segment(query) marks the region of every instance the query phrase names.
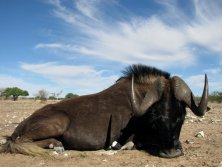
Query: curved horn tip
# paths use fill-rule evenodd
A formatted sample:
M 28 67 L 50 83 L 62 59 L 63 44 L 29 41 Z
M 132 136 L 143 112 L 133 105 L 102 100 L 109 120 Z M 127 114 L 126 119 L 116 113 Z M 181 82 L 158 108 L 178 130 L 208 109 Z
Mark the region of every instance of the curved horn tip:
M 205 82 L 208 82 L 208 78 L 206 72 L 205 75 Z
M 199 116 L 203 116 L 205 113 L 207 109 L 208 95 L 208 81 L 207 74 L 205 74 L 204 88 L 202 94 L 199 104 L 200 105 L 196 105 L 199 103 L 197 103 L 191 90 L 188 86 L 183 80 L 178 77 L 174 77 L 173 79 L 175 87 L 174 86 L 175 97 L 179 100 L 183 101 L 193 112 L 195 115 Z
M 206 87 L 207 91 L 206 89 L 207 92 L 206 92 L 208 96 L 208 91 L 209 91 L 208 88 L 208 78 L 206 73 L 205 75 L 205 82 L 204 87 Z
M 205 74 L 204 89 L 203 91 L 201 100 L 198 107 L 200 112 L 196 114 L 199 116 L 203 116 L 207 110 L 208 95 L 209 94 L 208 91 L 209 93 L 208 84 L 208 79 L 207 74 Z

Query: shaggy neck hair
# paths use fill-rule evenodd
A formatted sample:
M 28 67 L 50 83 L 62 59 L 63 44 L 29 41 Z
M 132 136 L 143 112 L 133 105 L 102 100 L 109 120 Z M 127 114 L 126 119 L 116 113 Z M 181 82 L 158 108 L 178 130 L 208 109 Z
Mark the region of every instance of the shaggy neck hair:
M 122 71 L 123 75 L 120 79 L 116 80 L 118 81 L 124 78 L 131 79 L 133 75 L 134 77 L 136 82 L 141 83 L 148 83 L 154 79 L 161 76 L 166 77 L 164 78 L 169 79 L 170 75 L 169 73 L 165 72 L 154 67 L 152 67 L 140 64 L 135 64 L 130 66 L 129 66 L 125 68 L 126 69 Z

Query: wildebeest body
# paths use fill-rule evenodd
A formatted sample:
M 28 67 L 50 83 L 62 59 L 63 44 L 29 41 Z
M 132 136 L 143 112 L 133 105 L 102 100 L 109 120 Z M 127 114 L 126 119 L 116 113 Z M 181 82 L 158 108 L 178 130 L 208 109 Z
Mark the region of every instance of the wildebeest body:
M 158 69 L 142 65 L 134 65 L 127 68 L 123 76 L 111 87 L 99 93 L 65 100 L 55 104 L 51 104 L 44 107 L 35 112 L 25 120 L 21 122 L 7 141 L 0 149 L 0 152 L 16 152 L 31 155 L 42 154 L 43 150 L 38 148 L 50 148 L 59 146 L 63 146 L 67 149 L 84 150 L 91 150 L 106 149 L 115 141 L 121 145 L 125 144 L 132 135 L 137 148 L 152 145 L 157 145 L 160 150 L 159 155 L 163 157 L 170 158 L 182 155 L 182 149 L 179 141 L 179 137 L 182 125 L 184 121 L 186 112 L 184 107 L 188 107 L 198 116 L 203 116 L 207 108 L 208 88 L 207 76 L 205 76 L 205 84 L 202 97 L 198 106 L 192 92 L 188 86 L 181 78 L 176 76 L 172 77 L 169 74 Z M 34 148 L 35 149 L 31 149 L 30 142 Z
M 25 137 L 34 140 L 46 139 L 49 138 L 49 133 L 56 130 L 56 133 L 50 136 L 54 138 L 58 137 L 62 141 L 66 149 L 89 150 L 93 150 L 105 148 L 109 146 L 112 141 L 117 140 L 120 134 L 121 130 L 125 127 L 129 120 L 132 114 L 132 109 L 130 99 L 130 82 L 126 81 L 121 81 L 113 86 L 97 94 L 89 95 L 62 101 L 56 104 L 52 104 L 48 105 L 41 109 L 37 111 L 21 124 L 17 128 L 11 137 L 15 138 L 19 135 L 19 136 L 23 136 L 28 133 L 32 132 L 32 135 L 34 130 L 44 133 L 44 134 L 41 138 L 41 134 L 35 134 L 37 138 L 30 137 L 26 135 Z M 55 120 L 51 118 L 54 116 Z M 53 128 L 46 128 L 48 127 L 55 127 Z

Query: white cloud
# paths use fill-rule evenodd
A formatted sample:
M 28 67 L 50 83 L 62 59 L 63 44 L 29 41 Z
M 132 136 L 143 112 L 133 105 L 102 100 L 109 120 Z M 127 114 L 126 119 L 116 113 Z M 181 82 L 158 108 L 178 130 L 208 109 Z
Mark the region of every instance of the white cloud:
M 222 1 L 216 1 L 200 0 L 194 0 L 194 4 L 195 10 L 196 19 L 202 22 L 208 22 L 215 19 L 221 18 L 221 16 L 222 10 L 221 12 Z
M 89 2 L 85 0 L 80 0 L 74 1 L 73 6 L 67 5 L 63 1 L 57 0 L 56 1 L 48 0 L 54 6 L 53 15 L 59 18 L 70 26 L 70 31 L 77 34 L 80 34 L 81 38 L 73 36 L 71 41 L 69 36 L 67 40 L 59 41 L 55 41 L 51 43 L 40 43 L 35 46 L 36 49 L 46 49 L 58 51 L 62 53 L 68 52 L 67 56 L 75 57 L 78 54 L 78 58 L 90 56 L 96 58 L 125 64 L 140 63 L 165 68 L 175 67 L 179 68 L 190 67 L 195 65 L 199 62 L 198 59 L 203 52 L 207 50 L 216 55 L 222 57 L 222 18 L 221 1 L 216 1 L 194 0 L 190 7 L 193 7 L 193 13 L 186 13 L 177 6 L 177 1 L 156 1 L 165 6 L 166 10 L 163 13 L 150 16 L 134 16 L 130 13 L 130 17 L 114 18 L 108 15 L 104 10 L 108 9 L 106 0 L 93 0 Z M 84 84 L 83 89 L 89 88 L 93 85 L 98 85 L 103 88 L 117 76 L 103 77 L 103 72 L 98 71 L 91 67 L 85 67 L 89 70 L 84 77 L 79 76 L 74 67 L 52 63 L 46 64 L 23 64 L 23 68 L 39 74 L 49 78 L 55 82 L 63 83 L 65 85 L 75 85 L 80 88 Z M 209 81 L 211 89 L 221 89 L 220 78 L 221 69 L 217 68 L 209 68 L 204 71 L 211 74 Z M 192 88 L 202 91 L 204 81 L 204 76 L 200 75 L 190 76 L 186 81 Z M 108 5 L 121 8 L 120 1 L 112 0 Z M 105 82 L 106 79 L 108 83 L 101 86 L 99 82 Z M 45 69 L 46 73 L 39 72 L 40 68 Z M 87 84 L 86 80 L 92 81 L 91 86 Z M 122 16 L 121 12 L 115 15 Z M 57 74 L 53 71 L 59 71 Z M 93 79 L 89 76 L 95 76 Z M 128 13 L 123 14 L 128 16 Z M 77 67 L 81 69 L 85 68 Z
M 187 83 L 192 90 L 197 94 L 194 95 L 198 95 L 201 96 L 202 94 L 202 93 L 204 86 L 204 75 L 194 75 L 192 76 L 191 76 L 187 78 L 185 78 L 186 83 Z M 209 93 L 213 92 L 214 91 L 222 91 L 222 75 L 218 73 L 218 74 L 216 73 L 214 74 L 214 70 L 212 70 L 213 74 L 212 72 L 211 75 L 208 75 L 208 79 Z
M 98 12 L 97 7 L 96 5 L 99 3 L 100 0 L 90 0 L 92 1 L 84 0 L 76 0 L 75 5 L 76 3 L 76 8 L 84 15 L 92 19 L 93 19 L 97 20 L 95 16 L 98 15 L 99 10 Z
M 215 68 L 213 68 L 204 70 L 204 72 L 211 74 L 216 75 L 220 73 L 221 73 L 221 68 L 217 67 Z
M 24 84 L 23 80 L 7 75 L 4 75 L 0 74 L 0 87 L 2 88 L 9 87 L 13 87 L 18 85 L 20 86 Z
M 48 91 L 49 93 L 53 93 L 61 91 L 61 88 L 48 84 L 42 84 L 44 83 L 39 84 L 35 83 L 32 83 L 28 81 L 23 78 L 19 78 L 14 76 L 8 75 L 6 75 L 0 74 L 0 88 L 14 87 L 18 87 L 29 92 L 29 96 L 35 96 L 38 92 L 39 90 L 44 89 Z
M 58 63 L 48 62 L 50 63 L 38 64 L 29 64 L 23 63 L 21 66 L 22 69 L 39 74 L 40 74 L 47 77 L 47 76 L 66 77 L 75 77 L 81 75 L 89 75 L 93 77 L 97 76 L 95 75 L 100 75 L 100 72 L 95 71 L 93 68 L 93 67 L 81 65 L 82 66 L 78 66 L 60 65 L 56 64 Z
M 204 85 L 204 75 L 195 75 L 191 76 L 187 78 L 183 78 L 190 88 L 195 96 L 201 96 L 203 91 Z M 208 80 L 208 84 L 210 88 L 211 83 L 209 83 L 209 77 Z
M 39 75 L 44 76 L 44 78 L 48 79 L 55 83 L 62 89 L 66 88 L 73 89 L 74 92 L 81 95 L 84 94 L 95 93 L 101 91 L 106 88 L 107 88 L 113 84 L 119 78 L 116 75 L 106 76 L 106 70 L 97 70 L 93 67 L 91 66 L 81 65 L 77 66 L 71 65 L 62 65 L 57 63 L 52 62 L 41 64 L 31 64 L 23 63 L 21 66 L 22 69 Z
M 203 88 L 204 86 L 204 75 L 195 75 L 191 76 L 185 79 L 188 84 L 189 85 L 191 89 L 196 88 Z
M 47 44 L 40 43 L 36 45 L 35 48 L 35 49 L 39 49 L 44 48 L 42 49 L 47 48 L 58 49 L 62 49 L 64 46 L 61 44 L 57 43 L 53 43 Z
M 77 42 L 69 41 L 69 40 L 65 43 L 41 43 L 36 45 L 35 48 L 55 49 L 67 52 L 75 53 L 86 56 L 93 56 L 97 58 L 111 60 L 117 62 L 130 64 L 133 63 L 143 63 L 159 67 L 173 67 L 171 66 L 184 67 L 191 66 L 196 63 L 197 55 L 191 44 L 199 45 L 216 52 L 222 53 L 222 16 L 218 6 L 218 5 L 208 1 L 194 1 L 195 14 L 195 18 L 188 21 L 188 16 L 180 10 L 174 1 L 167 1 L 164 3 L 159 2 L 167 8 L 166 18 L 164 15 L 158 15 L 146 17 L 140 17 L 134 16 L 128 20 L 120 21 L 117 20 L 111 24 L 106 19 L 111 16 L 106 16 L 104 10 L 107 6 L 100 7 L 103 5 L 108 5 L 102 0 L 96 0 L 90 1 L 82 0 L 75 1 L 73 6 L 69 8 L 60 2 L 63 2 L 58 0 L 54 3 L 52 3 L 55 7 L 54 12 L 55 16 L 70 24 L 74 31 L 79 31 L 85 36 L 82 40 Z M 179 18 L 174 15 L 179 14 L 181 20 L 179 25 L 177 24 L 169 24 L 164 20 L 172 18 L 179 20 Z M 120 6 L 116 1 L 112 1 L 109 5 Z
M 96 70 L 94 67 L 85 65 L 74 66 L 72 65 L 63 65 L 53 62 L 47 62 L 49 63 L 37 64 L 32 64 L 24 63 L 20 65 L 21 69 L 26 71 L 26 73 L 29 72 L 33 75 L 38 78 L 39 76 L 44 78 L 41 83 L 33 83 L 25 78 L 14 77 L 14 76 L 0 74 L 0 88 L 13 87 L 18 87 L 25 90 L 28 90 L 30 96 L 35 96 L 39 90 L 44 89 L 48 91 L 49 93 L 53 93 L 63 91 L 63 97 L 67 93 L 72 92 L 81 95 L 99 92 L 107 88 L 115 83 L 119 76 L 114 75 L 106 76 L 106 72 L 110 72 L 105 70 Z
M 208 1 L 194 0 L 194 5 L 196 13 L 195 18 L 191 23 L 192 24 L 187 26 L 187 34 L 189 38 L 190 42 L 201 46 L 211 50 L 220 53 L 222 56 L 222 28 L 221 30 L 222 24 L 222 12 L 221 8 L 222 4 L 222 1 Z
M 65 52 L 74 52 L 78 53 L 82 55 L 93 56 L 103 59 L 106 59 L 123 63 L 129 63 L 127 64 L 136 63 L 147 62 L 147 64 L 153 65 L 161 67 L 173 66 L 177 66 L 179 62 L 183 62 L 182 66 L 189 66 L 194 64 L 195 59 L 192 55 L 191 51 L 186 47 L 186 39 L 183 32 L 181 32 L 175 28 L 165 25 L 162 21 L 154 17 L 146 21 L 142 20 L 134 20 L 130 23 L 124 22 L 118 24 L 114 31 L 107 32 L 99 30 L 90 30 L 90 35 L 93 38 L 82 42 L 84 45 L 69 44 L 47 43 L 37 44 L 35 48 L 59 49 Z
M 213 51 L 216 52 L 220 53 L 222 56 L 222 30 L 218 27 L 222 27 L 222 17 L 217 19 L 203 23 L 197 24 L 194 23 L 194 24 L 187 27 L 187 33 L 190 39 L 190 42 L 196 44 Z

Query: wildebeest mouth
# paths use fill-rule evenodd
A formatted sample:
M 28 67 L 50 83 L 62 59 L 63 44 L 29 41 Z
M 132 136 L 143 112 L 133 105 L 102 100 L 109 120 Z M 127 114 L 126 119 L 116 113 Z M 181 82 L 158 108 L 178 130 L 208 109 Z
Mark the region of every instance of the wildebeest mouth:
M 139 150 L 144 150 L 150 154 L 156 156 L 158 156 L 164 158 L 174 158 L 184 155 L 182 146 L 180 142 L 179 143 L 178 145 L 174 146 L 172 147 L 174 148 L 167 148 L 169 149 L 163 148 L 162 149 L 159 143 L 144 143 L 136 142 L 135 144 L 135 148 Z
M 165 158 L 173 158 L 178 157 L 183 155 L 183 150 L 178 148 L 179 149 L 172 148 L 174 149 L 164 150 L 160 150 L 159 152 L 159 156 Z

